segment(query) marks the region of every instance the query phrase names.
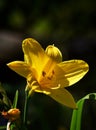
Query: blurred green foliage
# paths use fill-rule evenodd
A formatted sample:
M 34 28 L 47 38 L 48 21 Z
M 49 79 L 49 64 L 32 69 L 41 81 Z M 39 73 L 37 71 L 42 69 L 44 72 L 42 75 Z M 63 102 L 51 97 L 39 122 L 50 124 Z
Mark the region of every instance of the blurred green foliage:
M 14 1 L 10 0 L 10 5 L 8 0 L 1 0 L 0 3 L 0 14 L 1 18 L 0 23 L 1 28 L 6 28 L 19 31 L 23 31 L 24 30 L 26 34 L 33 34 L 42 37 L 44 36 L 45 38 L 44 34 L 44 32 L 47 38 L 48 36 L 55 37 L 59 37 L 64 39 L 68 39 L 72 37 L 76 37 L 78 35 L 86 36 L 87 37 L 91 37 L 95 36 L 96 32 L 94 27 L 96 27 L 95 22 L 96 22 L 95 17 L 96 11 L 95 4 L 96 6 L 95 0 L 77 0 L 79 1 L 73 0 L 65 0 L 61 2 L 62 1 L 54 1 L 56 0 L 50 1 L 46 0 L 41 1 L 37 0 L 27 0 L 29 1 L 23 0 L 24 1 L 20 0 Z

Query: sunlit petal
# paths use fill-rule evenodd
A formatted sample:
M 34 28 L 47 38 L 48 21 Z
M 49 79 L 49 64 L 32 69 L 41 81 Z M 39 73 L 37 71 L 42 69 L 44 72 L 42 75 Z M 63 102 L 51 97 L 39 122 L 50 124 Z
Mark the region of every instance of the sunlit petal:
M 51 94 L 49 96 L 58 102 L 62 104 L 72 108 L 76 108 L 76 104 L 73 97 L 72 96 L 66 89 L 62 88 L 63 89 L 51 90 Z
M 77 82 L 84 77 L 84 75 L 88 72 L 89 68 L 88 64 L 84 61 L 82 60 L 70 60 L 68 61 L 62 62 L 58 64 L 60 68 L 61 67 L 63 69 L 65 77 L 66 77 L 69 82 L 69 86 L 72 85 Z
M 57 65 L 56 64 L 56 63 L 51 60 L 48 61 L 50 62 L 47 62 L 42 72 L 42 75 L 40 77 L 39 81 L 38 81 L 42 88 L 50 88 L 55 89 L 60 87 L 64 87 L 69 85 L 69 82 L 65 76 L 64 73 L 63 69 Z
M 31 72 L 32 74 L 30 66 L 24 62 L 22 61 L 14 61 L 9 63 L 8 62 L 7 66 L 14 71 L 20 75 L 26 78 L 27 78 L 27 77 Z
M 56 84 L 60 86 L 60 88 L 65 87 L 69 85 L 69 82 L 65 76 L 65 73 L 62 68 L 56 65 L 55 64 L 54 70 L 54 74 L 56 79 L 54 80 L 53 78 L 54 84 L 55 82 L 55 86 L 56 88 Z
M 50 58 L 46 55 L 44 50 L 39 43 L 35 40 L 31 38 L 28 38 L 24 40 L 22 44 L 22 48 L 24 53 L 25 62 L 37 70 L 37 72 L 38 78 L 40 76 L 45 65 L 48 61 L 49 59 Z
M 54 45 L 51 45 L 47 46 L 47 47 L 45 51 L 46 54 L 51 58 L 52 58 L 52 60 L 56 61 L 58 63 L 62 61 L 62 54 L 60 50 L 56 47 Z
M 27 63 L 38 70 L 41 70 L 43 66 L 43 65 L 46 61 L 47 55 L 46 56 L 45 52 L 39 43 L 35 40 L 31 38 L 28 38 L 24 40 L 22 44 L 22 48 L 24 53 L 24 58 L 26 59 L 24 59 L 26 63 Z M 43 61 L 42 59 L 43 57 Z

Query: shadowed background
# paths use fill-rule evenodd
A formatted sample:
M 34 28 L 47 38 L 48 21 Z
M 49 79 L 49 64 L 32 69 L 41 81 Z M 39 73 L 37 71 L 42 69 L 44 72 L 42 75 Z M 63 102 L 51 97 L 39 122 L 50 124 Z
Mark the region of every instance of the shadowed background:
M 96 92 L 96 79 L 95 81 L 96 73 L 96 33 L 96 4 L 95 0 L 82 0 L 78 1 L 74 0 L 66 0 L 62 2 L 58 0 L 58 1 L 52 0 L 54 1 L 42 0 L 43 1 L 36 0 L 30 1 L 32 0 L 18 0 L 14 1 L 10 0 L 10 2 L 7 0 L 0 0 L 0 81 L 5 89 L 10 99 L 13 100 L 14 95 L 17 88 L 20 92 L 19 98 L 18 107 L 23 108 L 24 96 L 24 89 L 26 84 L 26 80 L 18 75 L 14 72 L 9 69 L 6 65 L 6 63 L 16 60 L 23 60 L 22 44 L 22 40 L 29 37 L 35 38 L 42 46 L 45 49 L 49 44 L 53 44 L 58 47 L 61 51 L 63 55 L 63 60 L 80 59 L 84 60 L 88 63 L 90 67 L 90 71 L 88 73 L 81 81 L 70 87 L 68 89 L 73 95 L 76 101 L 78 100 L 87 94 L 92 92 Z M 71 117 L 72 111 L 71 109 L 61 105 L 56 102 L 45 95 L 36 93 L 34 94 L 30 103 L 29 114 L 28 118 L 31 120 L 31 124 L 29 121 L 29 127 L 33 130 L 39 128 L 39 130 L 69 130 L 70 126 Z M 88 118 L 93 115 L 89 114 Z M 90 127 L 86 129 L 86 130 L 90 130 Z

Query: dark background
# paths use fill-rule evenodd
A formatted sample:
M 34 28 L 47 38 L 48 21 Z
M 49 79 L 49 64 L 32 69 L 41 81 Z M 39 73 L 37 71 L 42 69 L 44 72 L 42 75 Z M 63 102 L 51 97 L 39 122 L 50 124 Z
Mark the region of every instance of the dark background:
M 63 60 L 80 59 L 85 60 L 89 64 L 90 68 L 88 73 L 81 81 L 70 87 L 67 89 L 71 92 L 77 102 L 81 98 L 87 94 L 92 92 L 96 93 L 96 34 L 96 0 L 66 0 L 62 1 L 52 0 L 41 0 L 43 1 L 35 0 L 15 0 L 17 1 L 11 0 L 0 0 L 0 81 L 5 89 L 10 99 L 13 100 L 15 92 L 18 89 L 20 93 L 19 98 L 18 107 L 22 109 L 23 108 L 24 94 L 24 89 L 26 84 L 26 80 L 18 75 L 14 72 L 9 69 L 6 65 L 9 62 L 16 60 L 23 60 L 22 44 L 22 40 L 29 37 L 35 38 L 42 46 L 45 49 L 49 44 L 53 44 L 58 47 L 61 51 L 63 55 Z M 32 121 L 29 123 L 29 127 L 33 130 L 37 129 L 42 130 L 69 130 L 70 126 L 71 117 L 72 109 L 66 107 L 59 104 L 45 95 L 36 93 L 34 94 L 30 103 L 29 110 L 29 114 L 28 118 Z M 90 118 L 91 114 L 90 115 L 86 118 Z

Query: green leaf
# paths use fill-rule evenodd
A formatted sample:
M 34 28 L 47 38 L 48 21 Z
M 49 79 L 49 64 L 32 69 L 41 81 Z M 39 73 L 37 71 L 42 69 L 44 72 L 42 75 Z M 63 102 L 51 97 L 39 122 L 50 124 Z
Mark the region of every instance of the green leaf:
M 15 94 L 14 100 L 13 103 L 13 108 L 16 108 L 17 107 L 18 97 L 19 94 L 18 89 Z
M 73 110 L 71 122 L 70 130 L 76 130 L 76 126 L 77 114 L 77 110 Z
M 73 111 L 71 122 L 70 130 L 81 130 L 81 123 L 82 113 L 84 102 L 86 99 L 92 100 L 92 99 L 96 100 L 96 93 L 91 93 L 82 98 L 77 102 L 78 109 L 74 110 Z
M 77 103 L 77 107 L 79 107 L 75 110 L 73 110 L 73 114 L 72 117 L 70 130 L 80 130 L 81 128 L 81 122 L 82 112 L 84 101 L 82 98 L 81 101 L 80 99 Z
M 84 102 L 86 100 L 81 100 L 83 99 L 79 100 L 79 102 L 77 104 L 78 107 L 77 118 L 76 130 L 81 130 L 81 121 L 82 113 Z

